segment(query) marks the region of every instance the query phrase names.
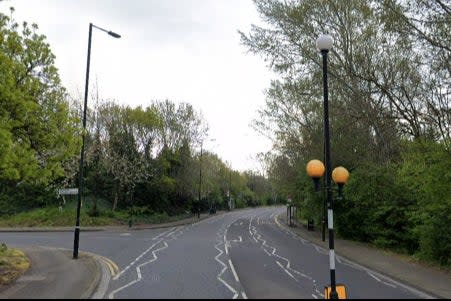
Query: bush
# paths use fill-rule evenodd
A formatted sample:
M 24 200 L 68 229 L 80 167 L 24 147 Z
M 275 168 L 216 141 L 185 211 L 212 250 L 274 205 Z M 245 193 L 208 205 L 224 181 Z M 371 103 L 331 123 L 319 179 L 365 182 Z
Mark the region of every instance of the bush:
M 366 242 L 370 242 L 380 247 L 387 248 L 393 248 L 399 251 L 413 253 L 417 247 L 416 238 L 413 234 L 412 229 L 412 224 L 409 219 L 410 212 L 416 208 L 416 200 L 409 198 L 410 194 L 402 187 L 397 184 L 396 177 L 396 165 L 379 166 L 369 165 L 358 168 L 353 172 L 345 189 L 345 198 L 339 202 L 335 202 L 337 231 L 342 237 L 354 239 Z
M 451 196 L 450 192 L 451 174 L 451 155 L 442 144 L 429 141 L 418 141 L 407 143 L 404 148 L 403 161 L 397 177 L 404 187 L 411 187 L 412 191 L 412 198 L 417 199 L 417 205 L 414 211 L 410 215 L 410 220 L 413 225 L 413 232 L 417 234 L 419 245 L 418 254 L 420 258 L 434 261 L 444 265 L 450 265 L 451 249 L 451 234 L 448 230 L 451 226 Z

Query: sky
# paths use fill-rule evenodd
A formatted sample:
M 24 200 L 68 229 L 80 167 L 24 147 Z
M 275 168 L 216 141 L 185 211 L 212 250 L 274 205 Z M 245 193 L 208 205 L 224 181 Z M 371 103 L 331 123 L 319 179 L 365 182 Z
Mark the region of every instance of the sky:
M 249 53 L 241 43 L 238 30 L 248 34 L 251 24 L 262 24 L 252 0 L 33 0 L 9 0 L 0 2 L 0 11 L 9 15 L 9 7 L 15 7 L 14 19 L 19 22 L 37 23 L 40 33 L 45 35 L 56 58 L 56 65 L 63 84 L 72 96 L 82 99 L 84 92 L 89 23 L 120 34 L 122 38 L 116 39 L 97 29 L 93 29 L 92 37 L 90 75 L 90 89 L 97 82 L 100 98 L 114 100 L 119 104 L 144 107 L 150 105 L 151 101 L 168 99 L 177 103 L 186 102 L 202 113 L 209 126 L 209 141 L 204 141 L 204 149 L 216 153 L 235 170 L 263 169 L 256 159 L 256 153 L 270 151 L 271 142 L 250 127 L 252 120 L 258 118 L 257 110 L 263 107 L 265 99 L 264 92 L 274 77 L 262 58 Z

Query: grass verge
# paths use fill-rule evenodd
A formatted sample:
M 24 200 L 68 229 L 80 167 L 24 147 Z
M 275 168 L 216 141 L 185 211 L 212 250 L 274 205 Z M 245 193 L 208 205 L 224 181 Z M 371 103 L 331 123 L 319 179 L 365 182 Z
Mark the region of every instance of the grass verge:
M 0 247 L 0 285 L 7 285 L 11 283 L 24 273 L 30 266 L 30 261 L 28 258 L 21 250 L 17 249 L 8 248 L 4 243 Z

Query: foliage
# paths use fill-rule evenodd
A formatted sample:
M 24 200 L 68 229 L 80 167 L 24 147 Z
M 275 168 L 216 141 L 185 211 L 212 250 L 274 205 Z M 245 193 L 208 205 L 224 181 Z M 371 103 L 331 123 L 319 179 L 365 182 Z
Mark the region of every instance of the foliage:
M 345 190 L 345 199 L 336 202 L 336 220 L 339 236 L 371 242 L 381 247 L 394 249 L 448 265 L 451 245 L 449 235 L 439 227 L 448 227 L 451 206 L 449 202 L 450 124 L 451 119 L 450 100 L 450 5 L 444 1 L 401 0 L 365 1 L 353 0 L 301 1 L 254 0 L 255 5 L 265 24 L 253 26 L 248 33 L 240 32 L 242 44 L 252 53 L 262 56 L 269 67 L 278 77 L 271 82 L 266 92 L 266 102 L 254 124 L 255 129 L 274 140 L 273 150 L 262 156 L 266 165 L 273 196 L 290 197 L 301 209 L 302 218 L 318 221 L 322 218 L 323 193 L 313 193 L 311 180 L 305 176 L 305 164 L 312 159 L 324 159 L 324 125 L 322 74 L 322 58 L 315 46 L 315 41 L 320 34 L 327 33 L 333 37 L 334 44 L 328 55 L 329 107 L 331 166 L 346 166 L 351 172 L 351 179 Z
M 19 207 L 25 206 L 32 207 L 44 203 L 43 199 L 47 198 L 52 186 L 61 181 L 65 174 L 64 166 L 65 162 L 78 152 L 79 140 L 77 121 L 74 114 L 69 111 L 66 92 L 62 86 L 54 62 L 55 58 L 45 40 L 45 36 L 38 33 L 38 28 L 36 24 L 30 25 L 25 22 L 21 26 L 12 18 L 0 13 L 0 152 L 0 202 L 7 207 L 5 213 L 15 211 L 13 199 L 18 199 Z
M 8 248 L 3 242 L 0 248 L 0 285 L 2 286 L 10 284 L 26 271 L 30 266 L 30 261 L 23 251 L 16 249 Z
M 451 243 L 451 234 L 445 230 L 451 228 L 451 196 L 449 193 L 449 184 L 451 180 L 451 155 L 444 144 L 440 144 L 425 140 L 420 140 L 413 143 L 407 143 L 405 147 L 406 150 L 403 157 L 403 163 L 397 174 L 398 181 L 405 187 L 409 187 L 411 192 L 411 197 L 416 200 L 417 206 L 411 214 L 410 219 L 414 226 L 413 231 L 418 236 L 419 244 L 419 257 L 436 261 L 443 265 L 450 265 Z
M 0 159 L 0 179 L 4 181 L 40 183 L 47 184 L 65 175 L 61 163 L 77 151 L 78 140 L 76 135 L 77 129 L 73 126 L 76 121 L 69 111 L 65 89 L 61 86 L 59 77 L 54 62 L 55 58 L 45 40 L 45 36 L 37 33 L 38 26 L 34 24 L 30 27 L 25 21 L 21 27 L 11 18 L 0 13 L 0 71 L 1 75 L 0 80 L 0 136 L 2 140 Z

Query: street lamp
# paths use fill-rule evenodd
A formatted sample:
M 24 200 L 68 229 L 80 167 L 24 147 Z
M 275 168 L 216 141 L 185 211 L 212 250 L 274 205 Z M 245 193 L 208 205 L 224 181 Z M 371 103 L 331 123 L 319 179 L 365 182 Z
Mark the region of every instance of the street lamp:
M 198 218 L 200 218 L 200 211 L 201 199 L 202 181 L 202 165 L 203 147 L 203 140 L 201 140 L 201 146 L 200 157 L 200 161 L 199 176 L 200 174 L 199 181 L 199 185 L 198 202 Z M 206 141 L 210 141 L 212 142 L 217 140 L 215 139 L 210 139 Z
M 90 23 L 89 26 L 88 51 L 87 56 L 87 66 L 86 73 L 85 90 L 84 101 L 83 118 L 82 125 L 83 123 L 82 142 L 79 169 L 79 186 L 77 208 L 77 213 L 75 230 L 74 237 L 74 242 L 73 259 L 78 259 L 79 238 L 80 228 L 80 216 L 81 202 L 81 198 L 83 191 L 83 174 L 84 152 L 85 140 L 86 118 L 87 104 L 88 92 L 89 80 L 90 62 L 91 46 L 92 28 L 94 27 L 100 30 L 105 32 L 109 35 L 115 38 L 120 38 L 121 36 L 114 32 L 105 30 Z
M 231 197 L 231 184 L 232 174 L 232 170 L 230 167 L 229 174 L 229 182 L 228 199 L 228 206 L 229 212 L 232 208 Z
M 313 179 L 315 186 L 315 191 L 319 191 L 322 187 L 326 189 L 328 197 L 327 201 L 328 209 L 328 218 L 329 240 L 329 246 L 330 250 L 329 254 L 331 285 L 330 295 L 325 297 L 328 299 L 338 299 L 338 295 L 336 287 L 335 270 L 335 261 L 334 240 L 333 217 L 333 205 L 332 188 L 331 186 L 321 187 L 319 182 L 325 171 L 324 164 L 319 160 L 312 160 L 308 162 L 306 169 L 309 176 Z M 337 200 L 341 200 L 343 196 L 343 187 L 347 182 L 349 178 L 349 173 L 346 168 L 339 166 L 332 171 L 332 175 L 333 181 L 338 185 L 338 196 Z M 344 290 L 344 294 L 346 294 L 344 286 L 339 289 Z M 327 177 L 327 170 L 326 172 L 326 179 Z
M 310 162 L 307 165 L 307 173 L 315 180 L 315 189 L 318 190 L 319 182 L 319 177 L 323 175 L 319 171 L 325 172 L 326 176 L 325 181 L 326 197 L 328 212 L 329 246 L 330 251 L 329 254 L 330 274 L 331 284 L 330 295 L 325 298 L 338 299 L 338 295 L 336 287 L 335 268 L 334 234 L 333 223 L 333 201 L 331 182 L 331 170 L 330 147 L 329 120 L 328 87 L 327 66 L 327 58 L 329 50 L 332 48 L 333 40 L 331 36 L 323 34 L 319 36 L 316 42 L 317 49 L 321 52 L 323 64 L 323 85 L 324 107 L 324 152 L 325 168 L 318 162 Z M 340 168 L 337 173 L 334 169 L 334 174 L 338 175 L 337 181 L 339 181 L 339 192 L 341 197 L 343 183 L 346 183 L 347 179 L 344 175 L 349 173 L 343 171 L 344 168 Z
M 330 149 L 329 126 L 328 90 L 327 63 L 327 58 L 329 50 L 331 49 L 333 44 L 333 38 L 329 35 L 320 35 L 316 41 L 316 45 L 317 49 L 321 52 L 323 60 L 323 73 L 324 105 L 324 143 L 323 147 L 324 153 L 324 159 L 326 166 L 326 187 L 330 187 L 331 180 L 330 177 Z M 330 197 L 326 190 L 326 195 L 323 200 L 322 217 L 322 241 L 325 241 L 326 207 L 326 202 L 329 203 Z

